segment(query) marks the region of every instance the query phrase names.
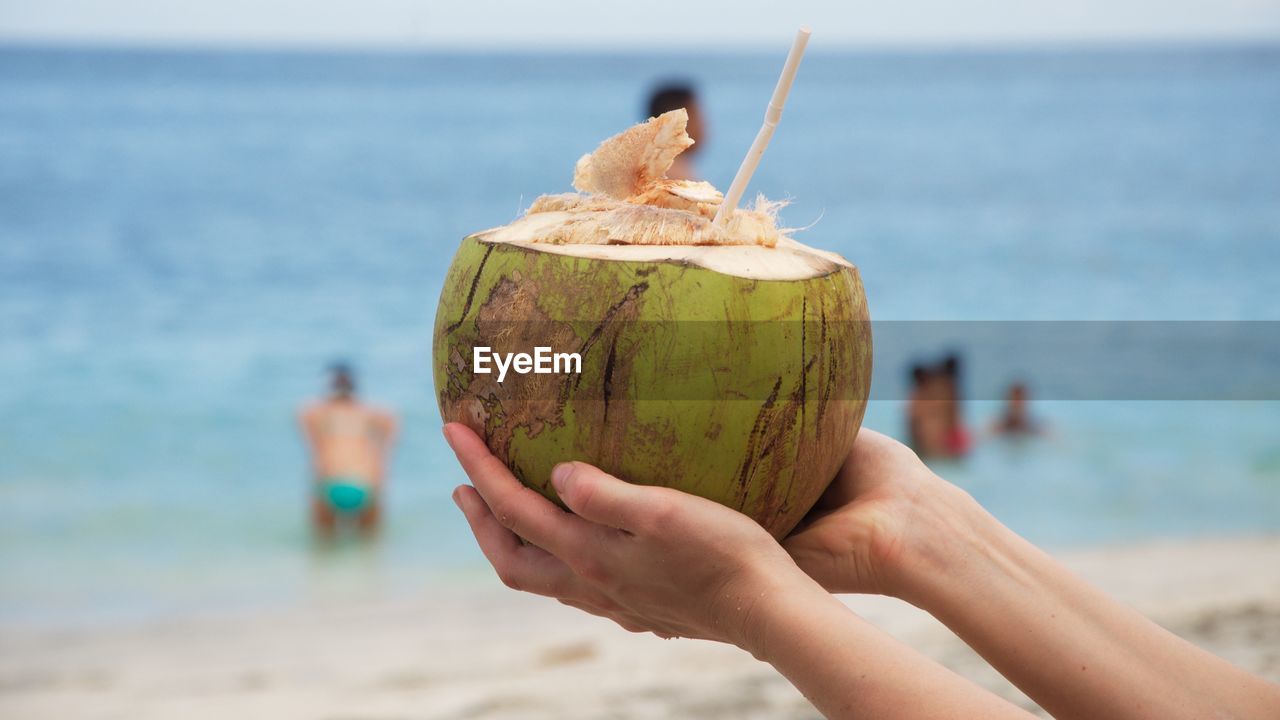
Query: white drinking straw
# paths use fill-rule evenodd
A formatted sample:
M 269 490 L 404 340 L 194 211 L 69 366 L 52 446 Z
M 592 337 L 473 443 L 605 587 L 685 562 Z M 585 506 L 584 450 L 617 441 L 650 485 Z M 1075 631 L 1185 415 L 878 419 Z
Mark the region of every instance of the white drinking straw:
M 807 26 L 800 26 L 767 109 L 763 124 L 741 164 L 714 219 L 716 225 L 723 226 L 735 210 L 770 141 L 781 116 L 789 92 L 811 33 Z

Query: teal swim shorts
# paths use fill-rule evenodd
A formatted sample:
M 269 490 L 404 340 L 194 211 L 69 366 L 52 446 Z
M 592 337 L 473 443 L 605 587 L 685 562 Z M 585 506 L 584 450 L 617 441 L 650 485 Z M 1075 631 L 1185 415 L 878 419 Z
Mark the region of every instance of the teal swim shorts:
M 318 495 L 329 504 L 334 510 L 342 512 L 356 512 L 373 503 L 373 493 L 371 488 L 360 479 L 352 477 L 335 476 L 322 478 L 318 484 Z

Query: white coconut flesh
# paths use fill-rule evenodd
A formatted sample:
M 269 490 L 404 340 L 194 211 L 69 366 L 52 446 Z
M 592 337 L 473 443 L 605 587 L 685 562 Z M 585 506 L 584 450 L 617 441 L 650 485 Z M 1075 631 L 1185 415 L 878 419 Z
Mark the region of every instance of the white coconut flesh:
M 579 192 L 539 197 L 519 220 L 475 235 L 480 241 L 507 244 L 559 255 L 615 261 L 684 263 L 729 275 L 758 280 L 801 280 L 822 276 L 853 265 L 837 254 L 808 247 L 789 237 L 788 230 L 776 227 L 776 204 L 760 198 L 752 208 L 737 208 L 723 227 L 711 222 L 724 197 L 710 183 L 672 180 L 664 176 L 678 154 L 694 143 L 686 133 L 687 114 L 682 108 L 653 118 L 603 142 L 596 151 L 577 161 L 573 184 Z

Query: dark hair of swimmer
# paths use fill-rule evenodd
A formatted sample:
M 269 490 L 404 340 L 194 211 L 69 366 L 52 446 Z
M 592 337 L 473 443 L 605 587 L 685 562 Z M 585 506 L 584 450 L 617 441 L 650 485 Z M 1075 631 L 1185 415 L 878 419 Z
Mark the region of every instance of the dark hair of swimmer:
M 683 83 L 667 83 L 657 87 L 651 94 L 648 106 L 649 117 L 654 117 L 679 108 L 689 108 L 689 106 L 697 103 L 696 93 L 691 85 Z
M 925 365 L 918 363 L 912 365 L 910 371 L 913 386 L 918 387 L 922 385 L 928 377 L 929 373 Z
M 330 373 L 330 383 L 331 391 L 336 395 L 343 397 L 348 397 L 354 394 L 356 385 L 353 371 L 348 363 L 340 361 L 332 364 L 329 369 Z
M 960 366 L 960 359 L 957 354 L 952 353 L 945 356 L 940 366 L 940 370 L 943 375 L 953 378 L 959 376 Z

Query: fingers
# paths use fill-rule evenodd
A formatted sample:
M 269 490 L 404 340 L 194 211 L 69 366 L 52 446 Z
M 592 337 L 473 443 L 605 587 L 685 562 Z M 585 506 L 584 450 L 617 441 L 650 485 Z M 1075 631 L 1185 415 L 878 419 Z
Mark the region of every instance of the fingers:
M 451 423 L 444 426 L 445 436 L 487 508 L 503 527 L 559 557 L 566 558 L 576 549 L 591 541 L 593 534 L 590 528 L 583 520 L 565 512 L 535 491 L 524 486 L 513 476 L 506 466 L 491 453 L 481 439 L 470 429 L 458 423 Z
M 666 500 L 649 488 L 631 484 L 618 479 L 588 464 L 579 461 L 558 464 L 552 471 L 552 484 L 560 498 L 574 513 L 591 522 L 633 532 L 641 529 L 646 519 L 662 511 Z
M 513 589 L 557 597 L 572 594 L 577 583 L 573 573 L 564 562 L 542 549 L 521 543 L 519 537 L 500 523 L 473 487 L 461 486 L 454 491 L 454 500 L 463 512 L 482 551 L 504 583 Z

